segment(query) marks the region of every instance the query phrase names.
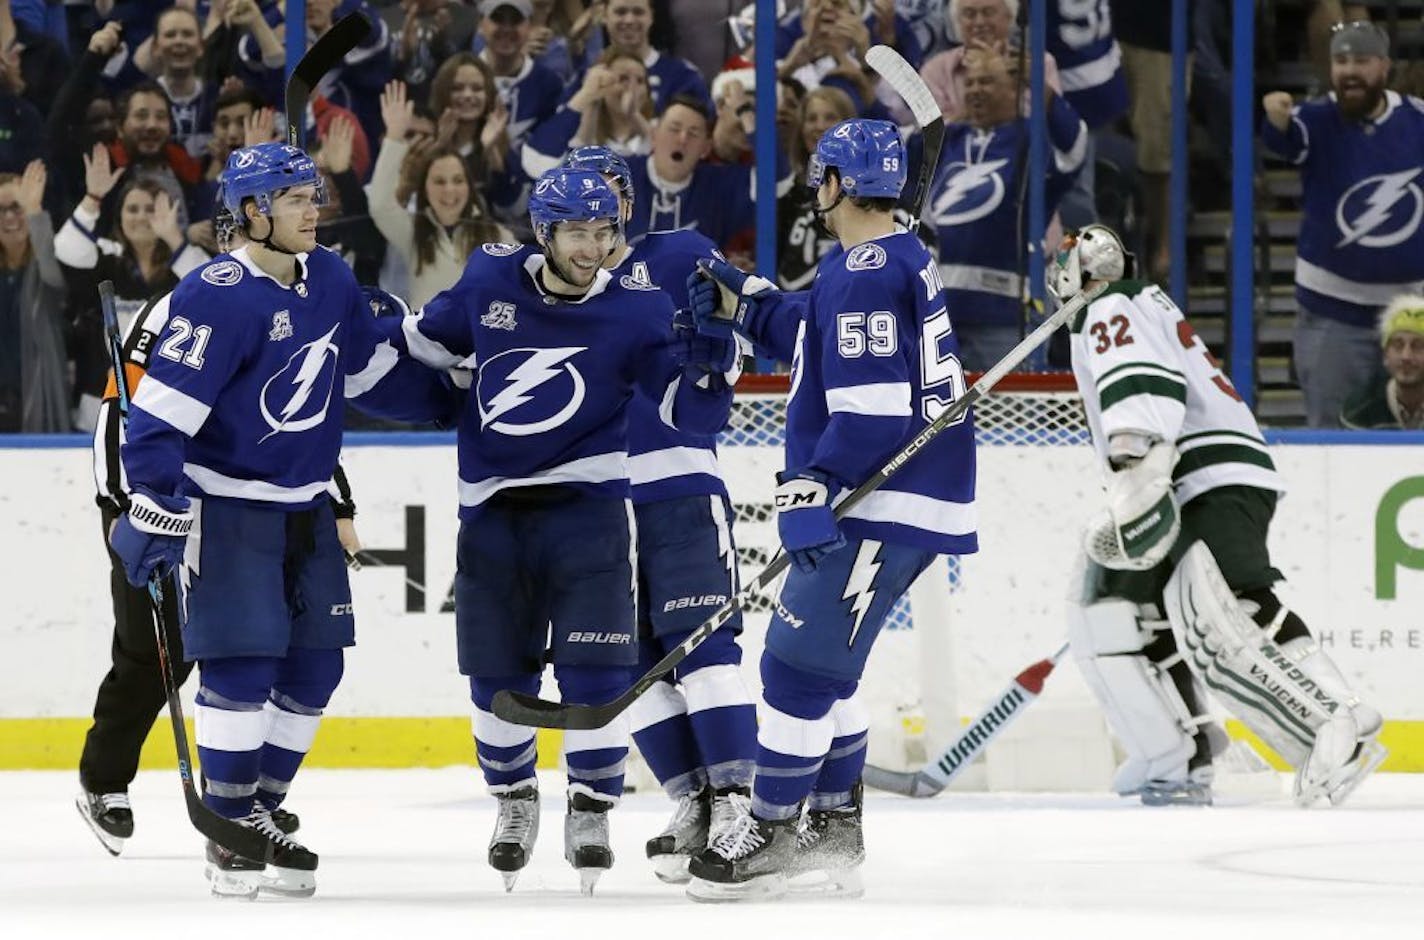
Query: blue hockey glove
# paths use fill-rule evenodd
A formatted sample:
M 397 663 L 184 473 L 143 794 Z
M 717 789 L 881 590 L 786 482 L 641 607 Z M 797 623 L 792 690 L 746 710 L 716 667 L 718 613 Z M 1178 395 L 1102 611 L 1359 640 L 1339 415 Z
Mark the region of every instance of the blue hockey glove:
M 776 289 L 774 284 L 762 277 L 748 274 L 720 258 L 700 259 L 697 269 L 688 278 L 688 300 L 698 332 L 706 335 L 730 338 L 734 330 L 742 325 L 755 308 L 757 297 Z
M 160 495 L 138 486 L 131 495 L 129 511 L 118 519 L 110 537 L 110 544 L 123 563 L 127 580 L 135 587 L 144 587 L 155 573 L 161 575 L 181 562 L 187 535 L 194 524 L 187 497 Z
M 834 499 L 842 488 L 840 483 L 825 473 L 812 469 L 778 473 L 778 485 L 774 495 L 779 536 L 783 546 L 798 569 L 804 572 L 815 571 L 820 559 L 844 546 L 846 541 L 838 526 L 832 506 Z
M 691 311 L 679 310 L 673 320 L 674 338 L 672 352 L 675 361 L 687 371 L 700 374 L 711 373 L 729 374 L 739 363 L 739 345 L 734 336 L 719 337 L 698 332 Z

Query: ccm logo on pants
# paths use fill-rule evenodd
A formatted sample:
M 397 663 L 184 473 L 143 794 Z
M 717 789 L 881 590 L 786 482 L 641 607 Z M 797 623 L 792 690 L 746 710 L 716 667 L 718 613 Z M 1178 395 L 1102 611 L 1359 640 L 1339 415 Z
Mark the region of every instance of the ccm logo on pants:
M 632 640 L 631 634 L 588 631 L 576 631 L 569 633 L 567 643 L 583 643 L 621 645 L 631 644 Z

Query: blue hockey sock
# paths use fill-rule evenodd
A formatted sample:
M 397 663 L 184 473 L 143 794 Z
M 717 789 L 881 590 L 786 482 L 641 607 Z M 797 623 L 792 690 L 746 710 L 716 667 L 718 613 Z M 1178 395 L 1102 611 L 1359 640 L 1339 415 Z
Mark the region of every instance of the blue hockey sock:
M 240 818 L 251 813 L 258 785 L 263 746 L 269 719 L 263 708 L 277 674 L 279 659 L 272 657 L 242 657 L 200 661 L 200 685 L 195 708 L 195 741 L 202 770 L 204 803 L 220 815 L 230 818 Z
M 752 811 L 759 818 L 773 820 L 791 819 L 799 814 L 802 804 L 811 793 L 835 734 L 836 724 L 830 713 L 837 700 L 852 695 L 857 683 L 813 674 L 786 664 L 769 651 L 764 651 L 760 665 L 765 707 L 759 729 L 756 774 L 753 786 Z
M 755 708 L 738 665 L 728 663 L 708 666 L 685 675 L 682 680 L 690 725 L 707 779 L 714 788 L 746 787 L 751 784 L 757 756 L 757 725 Z
M 701 789 L 707 782 L 683 695 L 671 682 L 658 683 L 641 696 L 629 709 L 632 736 L 641 754 L 669 797 L 676 799 Z
M 616 803 L 622 795 L 630 732 L 629 718 L 625 712 L 603 727 L 590 730 L 565 730 L 564 735 L 564 753 L 568 776 L 570 794 L 579 793 L 610 803 Z M 555 673 L 564 703 L 601 704 L 610 701 L 626 690 L 630 682 L 629 670 L 623 667 L 563 666 L 555 664 Z
M 266 809 L 275 809 L 284 799 L 301 764 L 312 745 L 324 710 L 340 681 L 344 668 L 344 655 L 341 649 L 320 650 L 293 648 L 279 666 L 276 680 L 264 708 L 268 724 L 260 759 L 257 799 Z
M 853 788 L 860 778 L 866 761 L 868 725 L 868 713 L 857 699 L 838 700 L 831 710 L 830 716 L 835 725 L 833 739 L 808 801 L 808 808 L 816 810 L 836 809 L 851 804 Z
M 472 728 L 479 765 L 491 793 L 496 794 L 532 784 L 536 777 L 537 748 L 534 729 L 510 723 L 495 716 L 491 710 L 493 695 L 502 688 L 537 695 L 540 684 L 540 674 L 470 678 L 471 695 L 474 706 Z

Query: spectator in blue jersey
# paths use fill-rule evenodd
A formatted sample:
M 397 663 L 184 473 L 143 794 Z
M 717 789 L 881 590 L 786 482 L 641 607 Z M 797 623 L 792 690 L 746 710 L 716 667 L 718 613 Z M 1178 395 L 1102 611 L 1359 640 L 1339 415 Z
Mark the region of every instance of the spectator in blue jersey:
M 509 113 L 507 133 L 511 147 L 518 148 L 528 136 L 532 128 L 554 113 L 563 94 L 563 83 L 557 74 L 534 61 L 525 51 L 532 29 L 530 19 L 532 8 L 530 0 L 481 0 L 479 34 L 485 43 L 478 56 L 491 68 L 500 100 Z
M 62 432 L 70 429 L 66 350 L 62 326 L 66 281 L 54 255 L 54 235 L 52 223 L 42 204 L 47 174 L 43 161 L 33 160 L 21 175 L 0 172 L 0 432 Z
M 1424 429 L 1424 296 L 1406 295 L 1394 299 L 1380 318 L 1379 332 L 1383 353 L 1383 370 L 1350 397 L 1342 408 L 1341 425 L 1353 429 Z
M 604 146 L 625 157 L 648 154 L 651 144 L 651 123 L 653 116 L 646 66 L 636 56 L 610 47 L 602 53 L 597 62 L 585 72 L 577 91 L 551 118 L 540 125 L 522 149 L 521 162 L 524 173 L 533 179 L 559 165 L 569 150 L 584 146 Z
M 608 47 L 632 54 L 647 66 L 649 86 L 655 112 L 661 113 L 675 95 L 690 95 L 701 99 L 706 110 L 711 111 L 711 99 L 706 81 L 692 64 L 654 49 L 650 39 L 654 18 L 651 0 L 609 0 L 604 22 L 608 38 Z
M 1048 55 L 1055 61 L 1059 89 L 1090 130 L 1082 171 L 1058 207 L 1064 227 L 1077 230 L 1097 221 L 1095 198 L 1095 157 L 1094 134 L 1113 123 L 1126 112 L 1129 103 L 1127 85 L 1123 74 L 1121 50 L 1114 37 L 1110 9 L 1106 4 L 1084 4 L 1078 0 L 1048 0 L 1045 37 Z
M 722 165 L 705 162 L 711 147 L 711 122 L 698 97 L 675 96 L 663 111 L 654 127 L 650 154 L 629 159 L 635 190 L 640 197 L 626 231 L 630 241 L 646 231 L 696 229 L 728 253 L 738 235 L 745 237 L 755 223 L 755 208 L 753 198 L 754 168 L 748 164 Z M 783 194 L 791 184 L 790 171 L 779 164 L 777 195 Z
M 1007 59 L 988 49 L 974 49 L 967 56 L 964 101 L 967 120 L 947 127 L 940 166 L 925 209 L 925 218 L 934 228 L 938 246 L 939 271 L 959 337 L 963 366 L 970 371 L 988 370 L 1024 336 L 1025 291 L 1020 243 L 1028 238 L 1043 239 L 1044 232 L 1030 233 L 1027 228 L 1027 204 L 1017 198 L 1027 166 L 1028 121 L 1018 115 L 1018 88 Z M 1046 189 L 1047 209 L 1051 214 L 1081 168 L 1087 144 L 1087 127 L 1064 98 L 1050 91 L 1045 115 L 1051 148 Z
M 1294 368 L 1305 399 L 1307 423 L 1314 427 L 1337 427 L 1344 399 L 1374 372 L 1378 363 L 1376 323 L 1380 311 L 1396 296 L 1424 289 L 1424 191 L 1418 181 L 1424 169 L 1424 102 L 1385 89 L 1390 70 L 1388 39 L 1383 30 L 1366 20 L 1340 25 L 1331 40 L 1333 94 L 1327 99 L 1294 105 L 1288 92 L 1275 91 L 1264 96 L 1263 142 L 1267 148 L 1301 168 L 1303 188 L 1302 215 L 1295 271 L 1297 314 L 1294 337 Z
M 135 60 L 140 69 L 151 75 L 169 97 L 173 140 L 198 159 L 205 154 L 214 119 L 214 103 L 219 91 L 219 85 L 203 80 L 201 68 L 203 49 L 200 23 L 193 9 L 174 5 L 159 15 L 153 35 L 136 53 Z

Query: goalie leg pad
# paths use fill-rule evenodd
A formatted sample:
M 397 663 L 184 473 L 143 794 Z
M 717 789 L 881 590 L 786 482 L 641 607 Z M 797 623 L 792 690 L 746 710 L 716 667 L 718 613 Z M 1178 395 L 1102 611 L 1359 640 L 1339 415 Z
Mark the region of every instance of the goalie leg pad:
M 1377 741 L 1382 725 L 1382 717 L 1378 710 L 1359 701 L 1336 665 L 1311 637 L 1304 636 L 1280 644 L 1281 651 L 1296 662 L 1300 670 L 1318 683 L 1341 704 L 1334 717 L 1318 729 L 1312 749 L 1304 764 L 1299 767 L 1295 783 L 1296 800 L 1302 805 L 1308 805 L 1323 796 L 1328 798 L 1333 806 L 1341 804 L 1363 779 L 1383 761 L 1388 751 Z
M 1297 662 L 1269 640 L 1236 599 L 1205 543 L 1197 542 L 1185 552 L 1169 580 L 1162 598 L 1179 647 L 1192 669 L 1229 704 L 1240 719 L 1292 765 L 1300 768 L 1310 754 L 1318 728 L 1334 718 L 1341 704 L 1318 681 L 1301 669 Z
M 1128 755 L 1114 777 L 1114 791 L 1124 795 L 1142 792 L 1149 782 L 1187 782 L 1190 760 L 1198 751 L 1194 730 L 1209 720 L 1206 716 L 1194 714 L 1168 673 L 1169 663 L 1154 663 L 1144 651 L 1154 638 L 1153 621 L 1140 620 L 1138 606 L 1126 600 L 1110 599 L 1070 608 L 1070 640 L 1076 662 L 1085 680 L 1102 706 L 1113 732 Z

